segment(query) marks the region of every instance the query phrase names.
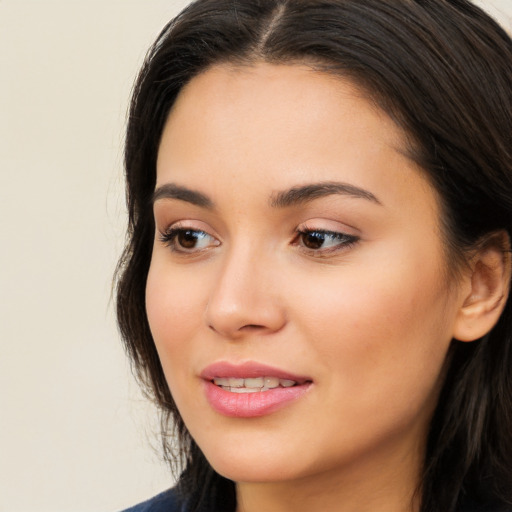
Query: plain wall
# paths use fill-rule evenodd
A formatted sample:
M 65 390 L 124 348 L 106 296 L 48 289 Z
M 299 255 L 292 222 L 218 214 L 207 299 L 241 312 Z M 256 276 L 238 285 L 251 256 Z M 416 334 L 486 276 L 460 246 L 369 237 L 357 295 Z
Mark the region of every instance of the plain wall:
M 187 1 L 135 0 L 0 0 L 0 316 L 0 511 L 98 511 L 115 511 L 135 503 L 173 484 L 166 467 L 160 463 L 152 445 L 158 447 L 151 407 L 145 405 L 132 378 L 116 329 L 110 295 L 113 270 L 124 240 L 125 214 L 122 175 L 122 140 L 130 89 L 146 50 L 168 19 L 175 15 Z
M 0 0 L 0 379 L 0 512 L 71 512 L 75 511 L 114 512 L 146 498 L 173 484 L 168 470 L 158 459 L 155 415 L 138 392 L 120 344 L 110 300 L 112 274 L 123 243 L 125 215 L 122 175 L 122 142 L 129 91 L 146 50 L 166 22 L 186 4 L 187 0 Z M 481 1 L 510 29 L 512 0 Z

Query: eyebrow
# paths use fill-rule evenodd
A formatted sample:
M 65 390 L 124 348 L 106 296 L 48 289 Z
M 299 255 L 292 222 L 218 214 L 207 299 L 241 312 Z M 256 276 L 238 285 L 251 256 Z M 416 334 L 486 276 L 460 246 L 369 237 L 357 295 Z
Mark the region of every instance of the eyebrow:
M 271 207 L 278 208 L 285 208 L 300 205 L 324 197 L 331 195 L 344 195 L 357 198 L 361 198 L 382 205 L 378 198 L 370 192 L 359 187 L 350 184 L 339 182 L 321 182 L 299 186 L 283 191 L 272 193 L 270 200 Z M 167 183 L 156 188 L 152 196 L 152 204 L 161 199 L 175 199 L 187 202 L 200 207 L 210 209 L 214 209 L 214 202 L 206 195 L 200 192 L 172 183 Z
M 337 182 L 323 182 L 319 183 L 309 184 L 302 186 L 297 186 L 285 191 L 273 193 L 271 197 L 271 206 L 279 208 L 284 208 L 303 204 L 325 196 L 334 195 L 344 195 L 363 199 L 382 205 L 378 198 L 369 191 L 347 183 Z
M 172 183 L 168 183 L 161 186 L 157 187 L 153 194 L 151 203 L 153 204 L 160 199 L 175 199 L 187 202 L 197 206 L 209 209 L 213 209 L 214 205 L 213 201 L 203 193 L 189 189 Z

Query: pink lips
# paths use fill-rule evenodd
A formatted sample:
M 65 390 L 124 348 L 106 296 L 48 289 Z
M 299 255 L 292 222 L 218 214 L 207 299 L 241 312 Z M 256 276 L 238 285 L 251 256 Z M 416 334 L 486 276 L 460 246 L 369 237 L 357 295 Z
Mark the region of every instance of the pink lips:
M 207 367 L 202 371 L 200 376 L 204 381 L 204 387 L 207 400 L 214 410 L 225 416 L 240 418 L 247 418 L 263 416 L 272 413 L 303 396 L 311 386 L 311 379 L 303 376 L 294 375 L 288 372 L 262 364 L 251 362 L 235 365 L 225 362 L 218 362 Z M 256 377 L 275 377 L 279 379 L 296 381 L 296 385 L 289 387 L 279 387 L 263 391 L 258 391 L 250 393 L 237 393 L 226 390 L 212 382 L 214 378 L 254 378 Z

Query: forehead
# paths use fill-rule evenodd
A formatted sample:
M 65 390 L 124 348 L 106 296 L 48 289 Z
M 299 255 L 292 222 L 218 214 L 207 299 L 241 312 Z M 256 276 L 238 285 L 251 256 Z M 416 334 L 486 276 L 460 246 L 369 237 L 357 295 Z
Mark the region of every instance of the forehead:
M 350 81 L 300 65 L 275 65 L 260 63 L 251 66 L 237 67 L 225 65 L 214 66 L 192 79 L 182 90 L 169 115 L 160 144 L 157 167 L 157 185 L 172 181 L 196 188 L 215 190 L 224 182 L 242 190 L 260 191 L 268 195 L 268 189 L 280 190 L 305 182 L 342 180 L 370 190 L 389 187 L 391 182 L 396 201 L 417 193 L 433 193 L 415 163 L 405 156 L 406 138 L 400 128 L 357 87 Z
M 238 122 L 243 129 L 240 136 L 250 128 L 254 131 L 264 127 L 267 134 L 271 125 L 273 136 L 292 131 L 315 140 L 318 133 L 307 128 L 319 124 L 334 126 L 337 122 L 352 119 L 354 136 L 359 135 L 362 129 L 372 130 L 377 125 L 381 129 L 382 141 L 397 148 L 405 147 L 405 136 L 399 127 L 369 99 L 369 94 L 349 80 L 317 70 L 305 65 L 256 63 L 248 66 L 237 66 L 226 64 L 213 66 L 192 79 L 181 91 L 169 115 L 169 123 L 180 124 L 180 132 L 185 126 L 184 121 L 202 123 L 205 129 L 216 124 L 230 129 Z

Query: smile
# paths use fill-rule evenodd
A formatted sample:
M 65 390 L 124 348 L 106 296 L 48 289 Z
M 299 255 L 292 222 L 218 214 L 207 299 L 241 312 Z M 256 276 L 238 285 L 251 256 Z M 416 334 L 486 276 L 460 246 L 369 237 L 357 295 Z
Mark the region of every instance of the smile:
M 200 375 L 203 381 L 205 397 L 212 409 L 221 415 L 236 418 L 252 418 L 268 415 L 292 404 L 306 395 L 313 385 L 312 378 L 296 375 L 285 370 L 254 362 L 247 362 L 240 364 L 234 364 L 222 361 L 213 364 L 204 369 Z
M 282 388 L 289 388 L 298 385 L 296 381 L 288 379 L 280 379 L 276 377 L 262 377 L 240 378 L 233 377 L 231 378 L 217 378 L 213 379 L 213 383 L 225 390 L 235 393 L 249 393 L 264 392 L 281 387 Z

